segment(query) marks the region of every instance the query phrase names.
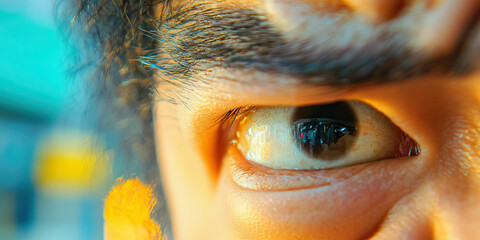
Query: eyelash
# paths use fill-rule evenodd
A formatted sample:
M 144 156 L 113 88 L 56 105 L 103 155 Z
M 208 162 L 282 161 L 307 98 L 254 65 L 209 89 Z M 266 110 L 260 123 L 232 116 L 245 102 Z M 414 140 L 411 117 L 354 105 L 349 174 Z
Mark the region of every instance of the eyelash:
M 233 125 L 236 120 L 243 117 L 258 107 L 252 106 L 241 106 L 243 107 L 238 107 L 230 110 L 225 113 L 221 116 L 215 121 L 215 125 L 220 125 L 218 126 L 224 127 L 228 126 L 229 127 L 225 130 L 230 131 Z

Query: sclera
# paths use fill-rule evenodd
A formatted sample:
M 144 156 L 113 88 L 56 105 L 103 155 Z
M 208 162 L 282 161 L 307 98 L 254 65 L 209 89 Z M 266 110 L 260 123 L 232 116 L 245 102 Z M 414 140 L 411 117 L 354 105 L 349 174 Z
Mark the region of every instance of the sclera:
M 406 135 L 386 117 L 381 113 L 372 107 L 364 103 L 357 101 L 349 101 L 358 121 L 357 131 L 354 141 L 349 141 L 348 149 L 343 156 L 333 160 L 320 159 L 310 157 L 303 152 L 298 146 L 293 135 L 292 128 L 292 116 L 295 111 L 295 107 L 268 107 L 258 108 L 252 111 L 241 120 L 238 127 L 235 141 L 240 151 L 247 160 L 254 162 L 263 166 L 275 169 L 288 169 L 292 170 L 309 169 L 326 169 L 351 165 L 365 162 L 385 159 L 395 157 L 399 157 L 399 150 Z

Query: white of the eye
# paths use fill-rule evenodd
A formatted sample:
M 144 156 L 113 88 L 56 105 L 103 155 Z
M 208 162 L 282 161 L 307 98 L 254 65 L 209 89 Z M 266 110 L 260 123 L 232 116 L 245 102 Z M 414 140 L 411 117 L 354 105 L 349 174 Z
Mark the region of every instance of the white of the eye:
M 368 161 L 379 160 L 384 158 L 393 156 L 395 153 L 395 147 L 398 143 L 399 129 L 392 124 L 387 118 L 371 107 L 361 102 L 351 102 L 359 123 L 356 139 L 353 144 L 341 159 L 335 160 L 327 160 L 315 159 L 308 156 L 299 149 L 296 144 L 291 131 L 291 119 L 295 108 L 291 107 L 269 107 L 257 109 L 244 119 L 240 124 L 238 130 L 238 145 L 240 150 L 247 160 L 260 164 L 267 167 L 278 169 L 323 169 L 349 165 Z
M 246 159 L 270 167 L 272 164 L 284 162 L 287 158 L 298 157 L 292 150 L 282 151 L 287 146 L 292 146 L 293 140 L 290 135 L 290 122 L 289 120 L 293 112 L 294 108 L 262 108 L 256 110 L 244 121 L 240 124 L 239 131 L 240 138 L 238 140 L 241 147 L 241 152 L 245 155 Z

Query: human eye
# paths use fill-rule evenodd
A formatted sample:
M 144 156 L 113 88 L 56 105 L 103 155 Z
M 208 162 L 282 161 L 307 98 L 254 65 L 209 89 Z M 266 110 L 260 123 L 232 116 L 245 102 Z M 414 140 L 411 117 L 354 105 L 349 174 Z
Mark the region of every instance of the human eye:
M 356 101 L 341 101 L 327 104 L 299 107 L 269 107 L 254 109 L 239 122 L 233 142 L 247 160 L 274 169 L 288 169 L 292 170 L 307 169 L 323 169 L 336 168 L 360 163 L 405 156 L 416 156 L 419 152 L 419 147 L 414 141 L 386 117 L 372 107 L 364 103 Z
M 295 107 L 260 107 L 251 109 L 237 119 L 236 124 L 230 131 L 236 131 L 232 135 L 231 145 L 241 158 L 252 165 L 247 169 L 250 174 L 261 172 L 265 175 L 272 174 L 277 175 L 287 173 L 290 177 L 298 173 L 299 176 L 321 171 L 320 175 L 331 170 L 339 171 L 350 166 L 383 160 L 415 156 L 420 153 L 420 146 L 408 135 L 383 114 L 368 104 L 358 101 L 339 101 L 325 104 Z M 254 181 L 253 178 L 247 179 L 243 178 L 241 182 Z M 235 167 L 238 176 L 239 170 L 246 169 Z M 353 169 L 345 169 L 346 173 Z M 256 186 L 263 184 L 256 182 Z

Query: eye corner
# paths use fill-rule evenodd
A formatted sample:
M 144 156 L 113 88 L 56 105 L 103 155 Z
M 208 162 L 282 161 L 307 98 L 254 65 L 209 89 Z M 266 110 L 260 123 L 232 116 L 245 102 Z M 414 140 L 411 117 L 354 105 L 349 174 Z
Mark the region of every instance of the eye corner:
M 398 152 L 395 155 L 395 157 L 415 157 L 420 155 L 421 153 L 421 148 L 417 141 L 416 141 L 405 132 L 402 129 L 402 135 L 400 136 Z

